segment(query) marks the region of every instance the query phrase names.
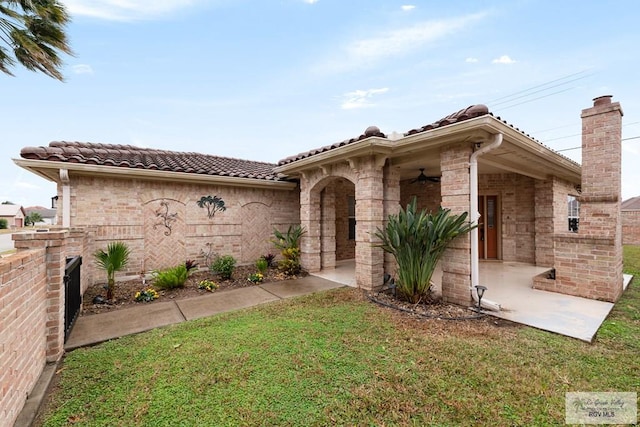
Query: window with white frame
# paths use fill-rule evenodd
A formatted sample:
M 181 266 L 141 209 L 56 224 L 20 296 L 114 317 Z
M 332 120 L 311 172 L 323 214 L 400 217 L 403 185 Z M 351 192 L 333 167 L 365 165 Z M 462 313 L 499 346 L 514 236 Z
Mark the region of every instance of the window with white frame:
M 576 196 L 568 195 L 568 230 L 572 232 L 578 232 L 579 224 L 579 213 L 580 205 L 579 201 Z

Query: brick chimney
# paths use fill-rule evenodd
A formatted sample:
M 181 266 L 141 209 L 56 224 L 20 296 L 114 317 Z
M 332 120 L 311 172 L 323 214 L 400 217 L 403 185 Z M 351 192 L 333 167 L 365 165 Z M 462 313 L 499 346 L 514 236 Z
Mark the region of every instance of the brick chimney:
M 582 121 L 582 170 L 580 208 L 579 234 L 584 235 L 614 238 L 618 240 L 621 236 L 620 206 L 621 200 L 621 125 L 623 113 L 619 103 L 611 101 L 611 95 L 595 98 L 593 107 L 583 110 L 581 115 Z

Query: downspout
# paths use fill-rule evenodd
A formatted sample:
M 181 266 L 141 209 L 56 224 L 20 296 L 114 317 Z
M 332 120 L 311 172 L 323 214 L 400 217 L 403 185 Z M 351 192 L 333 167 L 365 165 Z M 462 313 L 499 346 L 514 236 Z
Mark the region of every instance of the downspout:
M 62 225 L 65 229 L 70 227 L 70 209 L 71 205 L 70 200 L 70 183 L 69 174 L 67 169 L 60 169 L 59 173 L 62 185 L 62 197 L 63 207 L 62 205 L 63 215 Z
M 470 220 L 472 224 L 477 225 L 479 217 L 478 202 L 478 180 L 477 159 L 484 154 L 498 147 L 502 144 L 503 136 L 502 132 L 494 135 L 493 141 L 477 150 L 473 152 L 470 158 Z M 471 287 L 470 289 L 473 300 L 477 303 L 479 299 L 475 286 L 480 285 L 479 274 L 479 254 L 478 227 L 471 232 Z M 500 311 L 501 308 L 499 304 L 483 297 L 482 302 L 482 307 L 494 311 Z

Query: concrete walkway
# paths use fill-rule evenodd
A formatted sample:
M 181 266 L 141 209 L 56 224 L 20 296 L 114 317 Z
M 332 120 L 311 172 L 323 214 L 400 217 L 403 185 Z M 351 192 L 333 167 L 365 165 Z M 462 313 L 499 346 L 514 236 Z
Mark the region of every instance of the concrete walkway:
M 209 294 L 187 299 L 149 304 L 140 304 L 130 308 L 104 313 L 78 317 L 65 346 L 66 352 L 77 348 L 96 344 L 123 336 L 137 333 L 168 325 L 245 308 L 265 303 L 340 287 L 345 285 L 314 276 L 308 276 L 300 279 L 269 283 L 222 292 L 214 292 Z
M 341 287 L 346 285 L 314 276 L 298 279 L 271 283 L 205 295 L 187 299 L 149 304 L 140 304 L 134 307 L 111 312 L 78 317 L 65 346 L 65 351 L 96 344 L 120 337 L 150 330 L 155 328 L 250 307 L 265 303 Z M 56 371 L 56 364 L 48 364 L 45 368 L 13 427 L 30 427 L 45 397 L 47 389 Z

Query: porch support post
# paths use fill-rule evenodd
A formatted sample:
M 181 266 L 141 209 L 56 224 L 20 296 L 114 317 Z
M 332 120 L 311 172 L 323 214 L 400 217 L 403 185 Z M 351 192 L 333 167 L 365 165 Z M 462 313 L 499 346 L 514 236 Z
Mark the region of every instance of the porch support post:
M 307 176 L 303 175 L 300 184 L 301 188 L 300 199 L 300 215 L 301 225 L 307 232 L 302 236 L 300 244 L 301 254 L 301 264 L 304 269 L 310 272 L 316 272 L 321 270 L 321 227 L 320 223 L 321 219 L 320 202 L 321 200 L 320 193 L 312 190 L 309 186 L 309 181 Z
M 386 226 L 390 215 L 397 215 L 401 207 L 400 200 L 400 177 L 399 168 L 386 165 L 384 168 L 384 199 L 383 203 L 384 211 L 382 228 Z M 397 265 L 393 255 L 384 252 L 384 272 L 395 276 Z
M 358 178 L 355 189 L 356 199 L 356 282 L 359 287 L 370 290 L 382 285 L 384 272 L 384 257 L 382 248 L 373 246 L 381 242 L 374 235 L 377 229 L 382 227 L 384 218 L 384 205 L 383 200 L 384 194 L 383 167 L 374 156 L 359 159 L 358 166 Z
M 448 145 L 441 153 L 441 187 L 442 207 L 450 209 L 452 214 L 459 214 L 470 211 L 470 184 L 469 161 L 472 151 L 472 145 L 465 143 Z M 471 282 L 471 254 L 470 237 L 468 233 L 453 240 L 446 250 L 441 260 L 443 273 L 442 282 L 442 293 L 444 301 L 466 306 L 473 304 L 470 290 Z
M 322 213 L 321 224 L 322 237 L 321 242 L 321 269 L 335 268 L 336 264 L 336 196 L 335 185 L 329 185 L 322 191 L 321 196 Z
M 535 186 L 535 261 L 537 266 L 553 266 L 555 261 L 554 258 L 554 233 L 557 231 L 554 223 L 556 217 L 560 217 L 559 212 L 557 216 L 555 200 L 557 196 L 554 190 L 556 178 L 551 178 L 543 181 L 536 179 Z

